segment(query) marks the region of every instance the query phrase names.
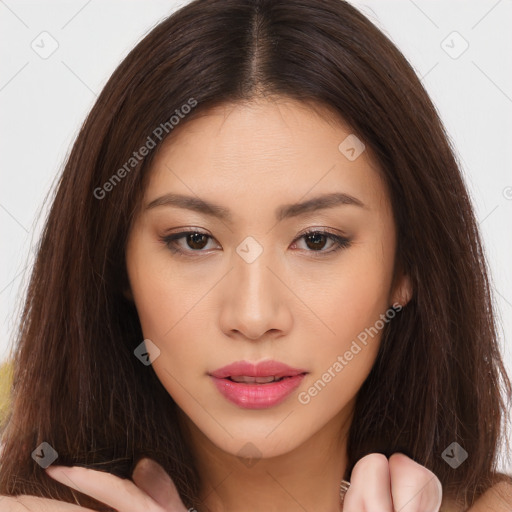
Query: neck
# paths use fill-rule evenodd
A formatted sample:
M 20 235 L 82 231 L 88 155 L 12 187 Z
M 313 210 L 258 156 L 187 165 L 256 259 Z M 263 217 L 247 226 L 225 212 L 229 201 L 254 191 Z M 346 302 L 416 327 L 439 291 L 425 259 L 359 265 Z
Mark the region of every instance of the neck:
M 253 457 L 258 449 L 249 443 L 239 456 L 223 451 L 209 440 L 190 420 L 183 415 L 186 426 L 186 435 L 194 454 L 201 483 L 200 499 L 203 505 L 197 512 L 302 512 L 306 511 L 337 512 L 341 510 L 339 488 L 347 464 L 346 453 L 346 441 L 351 418 L 346 407 L 311 437 L 292 450 L 284 454 L 268 458 Z

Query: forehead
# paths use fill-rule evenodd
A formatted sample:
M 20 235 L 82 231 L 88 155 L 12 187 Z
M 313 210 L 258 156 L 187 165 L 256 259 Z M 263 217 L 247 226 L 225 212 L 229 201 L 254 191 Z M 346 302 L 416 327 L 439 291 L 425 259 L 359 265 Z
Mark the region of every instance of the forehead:
M 270 203 L 292 202 L 327 192 L 342 192 L 356 197 L 372 208 L 386 207 L 387 193 L 378 166 L 366 147 L 355 160 L 352 153 L 346 153 L 347 146 L 358 140 L 343 120 L 321 105 L 310 105 L 287 99 L 283 100 L 263 100 L 223 105 L 210 110 L 184 124 L 166 140 L 153 161 L 145 196 L 148 202 L 164 193 L 175 192 L 202 197 L 217 197 L 221 203 L 235 204 L 239 198 L 246 207 L 257 204 L 261 209 Z M 354 148 L 359 152 L 362 146 Z

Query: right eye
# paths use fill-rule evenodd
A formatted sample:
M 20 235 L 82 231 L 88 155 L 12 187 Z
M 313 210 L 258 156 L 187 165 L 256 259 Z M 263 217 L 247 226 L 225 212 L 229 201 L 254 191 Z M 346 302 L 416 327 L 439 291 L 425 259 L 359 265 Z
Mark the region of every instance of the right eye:
M 184 231 L 162 237 L 161 240 L 165 243 L 169 250 L 175 254 L 184 255 L 196 252 L 206 252 L 202 250 L 207 244 L 209 239 L 214 239 L 210 235 L 196 230 Z M 179 245 L 178 241 L 182 240 L 185 239 L 185 242 L 190 250 L 188 250 Z

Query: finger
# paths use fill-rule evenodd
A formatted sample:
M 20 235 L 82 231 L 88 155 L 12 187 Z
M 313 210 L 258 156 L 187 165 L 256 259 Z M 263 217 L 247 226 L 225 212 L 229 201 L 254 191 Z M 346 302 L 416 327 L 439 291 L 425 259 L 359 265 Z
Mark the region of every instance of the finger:
M 132 475 L 132 479 L 138 488 L 146 493 L 157 503 L 167 510 L 174 512 L 188 512 L 182 501 L 176 487 L 173 481 L 164 469 L 156 462 L 149 458 L 142 458 L 136 465 Z
M 0 509 L 3 512 L 96 512 L 91 509 L 60 501 L 28 495 L 22 495 L 18 496 L 0 496 Z
M 442 486 L 438 478 L 430 470 L 414 461 L 402 453 L 394 453 L 389 460 L 389 465 L 391 480 L 391 492 L 395 510 L 402 512 L 438 512 L 440 508 L 442 499 Z
M 74 489 L 114 508 L 120 512 L 139 512 L 142 510 L 148 512 L 161 510 L 152 499 L 135 485 L 131 480 L 121 478 L 106 472 L 94 470 L 77 466 L 70 467 L 60 466 L 51 466 L 44 470 L 54 479 Z
M 360 512 L 363 510 L 369 512 L 393 512 L 393 507 L 391 498 L 388 459 L 382 454 L 374 453 L 361 458 L 355 465 L 352 471 L 349 490 L 346 492 L 343 504 L 343 512 Z

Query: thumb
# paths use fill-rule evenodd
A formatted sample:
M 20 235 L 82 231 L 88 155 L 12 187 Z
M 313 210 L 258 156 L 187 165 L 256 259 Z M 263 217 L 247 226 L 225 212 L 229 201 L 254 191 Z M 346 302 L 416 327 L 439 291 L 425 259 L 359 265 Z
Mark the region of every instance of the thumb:
M 142 458 L 136 465 L 132 474 L 132 479 L 136 486 L 145 492 L 166 511 L 173 512 L 188 512 L 180 497 L 176 487 L 170 476 L 166 472 L 158 463 L 149 458 Z

